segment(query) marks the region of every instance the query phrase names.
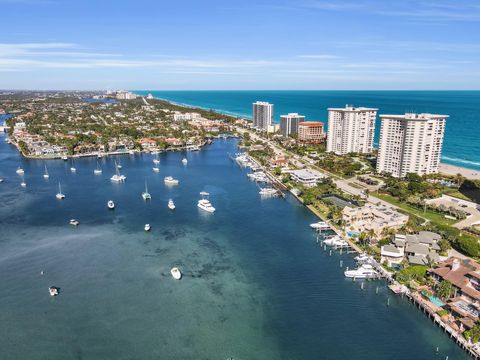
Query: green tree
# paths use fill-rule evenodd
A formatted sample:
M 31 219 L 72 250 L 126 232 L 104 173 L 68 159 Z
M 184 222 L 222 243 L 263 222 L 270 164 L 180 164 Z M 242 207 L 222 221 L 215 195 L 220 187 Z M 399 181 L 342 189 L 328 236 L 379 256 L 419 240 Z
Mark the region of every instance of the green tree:
M 437 287 L 436 292 L 438 296 L 442 299 L 447 300 L 452 296 L 453 292 L 453 288 L 452 284 L 448 281 L 446 280 L 442 280 Z

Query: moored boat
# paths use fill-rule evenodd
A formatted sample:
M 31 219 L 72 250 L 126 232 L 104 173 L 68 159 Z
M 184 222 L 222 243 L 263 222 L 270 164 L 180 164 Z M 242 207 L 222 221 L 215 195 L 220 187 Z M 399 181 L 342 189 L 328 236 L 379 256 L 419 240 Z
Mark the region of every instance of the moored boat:
M 110 199 L 107 203 L 107 207 L 110 209 L 114 209 L 115 207 L 115 205 L 113 201 L 111 200 Z
M 350 278 L 363 279 L 377 278 L 379 275 L 375 270 L 372 265 L 366 264 L 362 264 L 359 268 L 352 270 L 348 270 L 344 272 L 345 277 Z
M 174 279 L 179 280 L 182 278 L 182 274 L 180 270 L 177 267 L 173 267 L 171 270 L 171 274 Z
M 171 210 L 175 210 L 176 207 L 172 199 L 169 199 L 168 206 L 169 209 Z
M 174 177 L 168 176 L 164 178 L 164 180 L 165 184 L 172 185 L 177 185 L 179 184 L 179 180 L 172 178 Z
M 150 231 L 151 229 L 151 225 L 149 224 L 145 224 L 144 229 L 146 232 Z

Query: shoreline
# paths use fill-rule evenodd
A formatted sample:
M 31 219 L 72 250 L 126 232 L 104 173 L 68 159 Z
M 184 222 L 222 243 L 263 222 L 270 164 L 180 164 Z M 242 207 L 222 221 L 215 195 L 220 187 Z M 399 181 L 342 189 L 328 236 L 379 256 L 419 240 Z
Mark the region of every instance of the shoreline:
M 462 166 L 449 164 L 441 161 L 439 168 L 439 172 L 443 174 L 448 175 L 454 176 L 460 174 L 467 178 L 476 180 L 480 180 L 480 170 L 470 168 Z M 153 98 L 159 100 L 167 102 L 173 105 L 181 106 L 186 108 L 193 109 L 198 108 L 204 110 L 212 110 L 221 114 L 231 116 L 240 117 L 244 119 L 251 120 L 251 117 L 240 114 L 235 113 L 220 109 L 208 109 L 204 107 L 188 104 L 177 102 L 171 100 L 153 96 Z M 139 96 L 146 97 L 146 95 L 136 93 Z

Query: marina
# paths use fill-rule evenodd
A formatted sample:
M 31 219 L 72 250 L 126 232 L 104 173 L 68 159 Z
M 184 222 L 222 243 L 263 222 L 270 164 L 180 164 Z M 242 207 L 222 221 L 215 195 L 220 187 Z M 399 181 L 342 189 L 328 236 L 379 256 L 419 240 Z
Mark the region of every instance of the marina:
M 132 358 L 130 342 L 138 344 L 135 355 L 145 359 L 154 354 L 183 359 L 210 358 L 321 358 L 330 359 L 347 358 L 354 352 L 357 359 L 446 359 L 467 359 L 466 355 L 443 330 L 432 326 L 428 318 L 420 316 L 412 303 L 391 294 L 384 281 L 366 281 L 346 279 L 343 272 L 356 266 L 350 249 L 324 247 L 323 236 L 334 235 L 328 230 L 316 231 L 308 226 L 320 220 L 288 193 L 282 198 L 265 199 L 259 196 L 257 182 L 249 181 L 243 169 L 225 155 L 236 152 L 236 140 L 217 141 L 205 150 L 190 153 L 188 167 L 182 166 L 182 153 L 160 154 L 162 165 L 159 176 L 151 172 L 151 155 L 136 155 L 122 160 L 123 170 L 130 180 L 120 186 L 110 181 L 108 173 L 93 176 L 96 158 L 76 160 L 76 175 L 70 173 L 68 164 L 60 160 L 49 162 L 50 181 L 43 181 L 44 162 L 22 159 L 5 143 L 0 144 L 0 155 L 5 166 L 0 173 L 5 180 L 0 189 L 8 208 L 1 208 L 0 265 L 5 285 L 0 290 L 1 330 L 10 334 L 8 339 L 1 339 L 0 344 L 9 358 L 27 359 L 27 350 L 44 354 L 48 359 L 74 359 L 79 352 L 91 359 L 105 358 L 104 353 L 119 359 Z M 213 216 L 196 208 L 200 192 L 206 192 L 216 211 Z M 68 196 L 62 203 L 51 197 L 59 182 L 68 190 Z M 21 191 L 17 184 L 22 180 L 14 173 L 20 163 L 30 187 Z M 44 292 L 52 283 L 62 289 L 55 302 Z M 138 192 L 145 188 L 145 179 L 154 198 L 146 203 Z M 22 339 L 25 327 L 31 328 L 23 347 L 12 347 L 11 343 Z M 165 187 L 164 176 L 180 180 L 181 187 Z M 174 266 L 182 272 L 182 280 L 177 283 L 170 272 Z M 114 158 L 104 157 L 101 161 L 105 169 L 114 167 Z M 106 202 L 115 200 L 115 211 L 107 211 Z M 174 213 L 165 205 L 173 199 L 177 208 Z M 69 219 L 79 219 L 81 226 L 68 226 Z M 44 348 L 45 341 L 55 341 L 59 346 Z M 339 332 L 349 337 L 348 343 L 338 338 Z M 148 234 L 143 229 L 145 222 L 153 226 Z M 368 320 L 370 332 L 363 330 Z M 89 327 L 88 333 L 77 331 Z M 46 270 L 40 279 L 39 270 Z

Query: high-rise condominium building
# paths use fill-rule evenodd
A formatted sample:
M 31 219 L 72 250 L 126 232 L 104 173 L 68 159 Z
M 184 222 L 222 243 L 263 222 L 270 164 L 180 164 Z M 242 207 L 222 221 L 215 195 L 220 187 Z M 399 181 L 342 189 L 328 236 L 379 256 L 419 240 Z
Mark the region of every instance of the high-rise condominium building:
M 256 101 L 258 102 L 253 103 L 253 127 L 258 130 L 267 131 L 269 126 L 272 124 L 273 112 L 273 104 L 266 102 Z
M 327 151 L 342 155 L 350 153 L 370 153 L 373 149 L 373 145 L 375 125 L 376 115 L 378 109 L 374 108 L 365 108 L 361 107 L 357 108 L 348 105 L 344 108 L 328 108 L 328 124 Z
M 299 123 L 304 121 L 305 120 L 305 116 L 300 115 L 297 113 L 290 113 L 286 115 L 281 115 L 280 120 L 280 130 L 281 134 L 285 137 L 295 134 L 299 133 L 298 132 Z
M 323 142 L 325 138 L 324 129 L 324 122 L 299 122 L 298 139 L 299 141 L 309 143 L 319 143 Z
M 377 163 L 377 172 L 390 174 L 395 177 L 404 177 L 409 173 L 415 173 L 421 175 L 439 172 L 438 171 L 440 160 L 447 115 L 421 114 L 407 113 L 404 115 L 380 115 L 381 121 L 381 126 L 379 146 L 379 151 Z

